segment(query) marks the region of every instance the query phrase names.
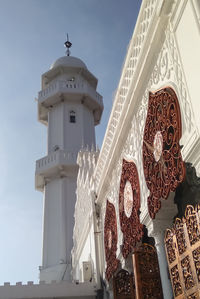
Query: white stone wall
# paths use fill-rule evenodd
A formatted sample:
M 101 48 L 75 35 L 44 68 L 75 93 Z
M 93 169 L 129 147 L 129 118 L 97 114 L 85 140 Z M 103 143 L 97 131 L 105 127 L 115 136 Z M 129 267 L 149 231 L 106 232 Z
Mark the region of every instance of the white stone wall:
M 77 284 L 64 281 L 60 282 L 52 281 L 49 285 L 43 281 L 40 282 L 40 284 L 35 284 L 30 280 L 26 285 L 21 282 L 16 283 L 16 285 L 10 285 L 10 283 L 4 283 L 4 285 L 0 287 L 0 299 L 37 299 L 35 298 L 42 299 L 40 298 L 49 299 L 61 298 L 66 299 L 78 298 L 87 299 L 96 299 L 96 284 L 89 282 L 82 284 Z
M 198 91 L 197 77 L 199 80 L 199 66 L 200 41 L 199 32 L 200 28 L 199 21 L 199 12 L 196 0 L 186 1 L 143 1 L 138 21 L 128 51 L 110 118 L 103 144 L 95 171 L 94 180 L 95 191 L 97 196 L 96 203 L 100 206 L 101 212 L 100 226 L 102 247 L 103 247 L 103 233 L 107 199 L 115 206 L 117 218 L 118 238 L 117 258 L 119 258 L 123 267 L 129 267 L 123 258 L 120 249 L 122 244 L 123 236 L 120 228 L 118 200 L 123 158 L 136 163 L 140 183 L 141 209 L 140 219 L 147 227 L 150 236 L 154 236 L 158 252 L 165 299 L 171 296 L 170 284 L 167 277 L 165 254 L 163 248 L 163 233 L 167 225 L 171 225 L 173 217 L 176 213 L 176 207 L 173 203 L 173 193 L 167 201 L 162 201 L 163 210 L 167 211 L 164 216 L 160 211 L 155 221 L 151 220 L 148 213 L 147 200 L 149 193 L 145 180 L 143 168 L 143 157 L 142 153 L 143 137 L 148 105 L 149 93 L 168 86 L 174 89 L 180 104 L 182 127 L 182 137 L 179 144 L 183 145 L 182 154 L 184 161 L 192 162 L 199 173 L 200 161 L 199 148 L 200 150 Z M 88 226 L 89 216 L 84 219 L 79 216 L 80 211 L 92 209 L 91 201 L 84 202 L 80 198 L 85 194 L 92 200 L 91 194 L 92 188 L 88 183 L 88 159 L 81 164 L 82 169 L 79 174 L 77 194 L 78 198 L 75 216 L 81 224 L 75 226 L 74 236 L 77 241 L 80 234 L 82 240 L 82 246 L 80 240 L 75 251 L 74 258 L 76 262 L 76 277 L 80 277 L 80 263 L 85 257 L 85 253 L 91 252 L 92 224 Z M 100 273 L 105 279 L 105 271 L 106 265 L 104 252 L 99 248 L 101 252 L 99 256 L 99 265 Z M 88 224 L 87 236 L 82 230 L 83 222 Z M 185 32 L 193 32 L 194 34 L 185 34 Z M 188 53 L 193 55 L 187 58 Z M 78 253 L 77 247 L 81 251 L 76 255 Z
M 94 176 L 93 176 L 95 167 L 99 152 L 94 150 L 94 148 L 90 149 L 82 149 L 78 155 L 77 162 L 79 166 L 79 170 L 77 182 L 77 199 L 75 209 L 75 223 L 73 236 L 74 246 L 72 252 L 73 280 L 77 281 L 82 282 L 84 281 L 83 268 L 83 262 L 90 262 L 92 271 L 91 276 L 91 280 L 97 282 L 96 250 L 95 236 L 96 232 L 95 222 L 96 220 L 94 204 Z
M 140 183 L 141 205 L 141 222 L 146 224 L 151 234 L 157 233 L 155 223 L 149 220 L 147 205 L 147 199 L 149 192 L 147 188 L 144 176 L 142 150 L 144 128 L 147 112 L 149 92 L 153 92 L 164 87 L 169 86 L 174 89 L 178 98 L 181 112 L 182 124 L 182 138 L 179 144 L 184 145 L 182 151 L 183 159 L 187 162 L 192 162 L 200 176 L 200 153 L 199 115 L 200 109 L 199 105 L 198 84 L 200 77 L 199 59 L 200 47 L 200 18 L 198 1 L 143 1 L 139 17 L 134 34 L 129 47 L 112 111 L 103 145 L 95 172 L 96 177 L 97 202 L 101 205 L 102 215 L 102 223 L 104 224 L 105 211 L 107 199 L 115 205 L 117 217 L 118 233 L 118 247 L 117 256 L 121 261 L 123 267 L 124 261 L 120 253 L 120 248 L 123 236 L 120 228 L 118 203 L 120 178 L 123 158 L 134 162 L 137 166 Z M 106 264 L 103 254 L 100 259 L 104 269 L 102 275 L 104 276 Z M 173 205 L 173 197 L 168 201 L 174 210 L 174 216 L 177 208 Z M 163 222 L 167 221 L 164 217 L 160 224 L 160 233 L 163 233 Z M 166 295 L 167 289 L 163 291 L 166 299 L 170 294 Z M 159 238 L 159 242 L 163 243 L 163 239 Z M 162 202 L 163 206 L 168 203 Z

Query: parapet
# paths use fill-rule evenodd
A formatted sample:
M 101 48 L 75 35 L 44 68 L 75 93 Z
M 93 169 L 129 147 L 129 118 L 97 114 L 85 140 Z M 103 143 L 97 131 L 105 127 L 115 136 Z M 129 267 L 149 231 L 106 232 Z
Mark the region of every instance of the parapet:
M 8 282 L 5 282 L 4 285 L 0 286 L 0 299 L 36 299 L 47 298 L 51 299 L 62 298 L 70 298 L 72 297 L 86 299 L 95 299 L 96 291 L 96 284 L 88 282 L 82 283 L 75 283 L 63 281 L 59 282 L 53 281 L 49 284 L 44 281 L 40 281 L 39 284 L 36 284 L 32 281 L 28 281 L 26 285 L 21 282 L 16 282 L 16 285 L 12 285 Z

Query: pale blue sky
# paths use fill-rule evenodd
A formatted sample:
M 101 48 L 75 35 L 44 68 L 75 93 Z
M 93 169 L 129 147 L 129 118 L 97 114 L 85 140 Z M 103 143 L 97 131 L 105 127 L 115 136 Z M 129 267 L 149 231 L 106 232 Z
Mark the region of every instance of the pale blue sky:
M 0 284 L 7 280 L 13 283 L 19 281 L 38 280 L 38 267 L 41 263 L 43 198 L 42 193 L 34 190 L 34 181 L 35 161 L 46 154 L 46 130 L 44 126 L 37 122 L 37 107 L 34 99 L 40 89 L 41 74 L 48 70 L 51 64 L 59 57 L 65 54 L 64 44 L 67 31 L 73 44 L 71 51 L 73 56 L 81 58 L 86 64 L 88 68 L 99 80 L 97 91 L 103 95 L 105 108 L 101 123 L 97 130 L 97 144 L 101 145 L 109 115 L 115 90 L 118 84 L 124 59 L 129 41 L 132 35 L 141 2 L 140 0 L 0 0 L 0 64 L 1 68 L 0 77 L 0 161 L 1 169 L 0 192 Z

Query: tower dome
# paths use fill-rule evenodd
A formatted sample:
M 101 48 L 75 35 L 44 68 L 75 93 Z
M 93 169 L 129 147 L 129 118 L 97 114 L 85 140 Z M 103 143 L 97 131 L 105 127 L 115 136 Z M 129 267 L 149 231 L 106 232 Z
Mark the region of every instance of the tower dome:
M 76 68 L 80 68 L 87 69 L 86 65 L 85 64 L 81 59 L 71 56 L 64 56 L 59 58 L 51 65 L 50 69 L 52 69 L 58 66 L 72 67 Z

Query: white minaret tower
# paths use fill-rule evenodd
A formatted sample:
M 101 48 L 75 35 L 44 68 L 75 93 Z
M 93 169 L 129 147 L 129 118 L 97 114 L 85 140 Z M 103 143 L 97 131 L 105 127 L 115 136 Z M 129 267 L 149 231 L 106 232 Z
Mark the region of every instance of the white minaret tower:
M 95 127 L 100 121 L 103 108 L 102 96 L 96 92 L 97 80 L 89 71 L 86 66 L 80 59 L 70 56 L 69 48 L 71 47 L 71 43 L 67 40 L 65 44 L 67 48 L 67 56 L 62 57 L 55 61 L 47 72 L 42 75 L 42 89 L 38 95 L 38 120 L 48 127 L 48 134 L 47 155 L 36 162 L 36 172 L 35 181 L 36 189 L 44 192 L 44 212 L 43 235 L 43 250 L 42 265 L 40 268 L 40 279 L 49 282 L 53 280 L 71 280 L 71 259 L 72 239 L 74 223 L 74 209 L 76 198 L 76 186 L 78 167 L 76 162 L 77 154 L 82 147 L 95 147 Z

